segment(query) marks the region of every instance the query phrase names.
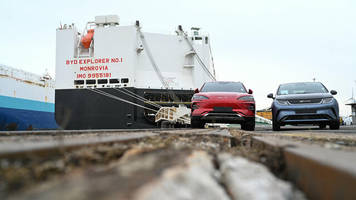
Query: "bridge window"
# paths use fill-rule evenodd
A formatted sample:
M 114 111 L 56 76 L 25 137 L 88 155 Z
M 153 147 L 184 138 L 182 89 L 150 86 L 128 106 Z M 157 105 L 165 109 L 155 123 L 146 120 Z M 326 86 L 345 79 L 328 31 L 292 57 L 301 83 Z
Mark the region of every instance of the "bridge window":
M 127 78 L 122 78 L 121 81 L 121 83 L 128 83 L 129 81 L 129 79 Z
M 96 80 L 92 79 L 88 79 L 90 80 L 86 80 L 86 84 L 96 84 Z
M 83 85 L 84 84 L 84 80 L 74 80 L 74 84 L 77 85 Z
M 119 79 L 111 79 L 109 80 L 110 84 L 120 83 Z
M 108 82 L 108 80 L 106 79 L 98 79 L 98 84 L 107 84 Z

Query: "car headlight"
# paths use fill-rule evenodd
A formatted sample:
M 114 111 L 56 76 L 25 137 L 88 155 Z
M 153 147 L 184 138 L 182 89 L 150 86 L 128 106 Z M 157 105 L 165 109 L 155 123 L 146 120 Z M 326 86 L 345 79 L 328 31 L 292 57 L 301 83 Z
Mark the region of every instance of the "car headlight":
M 326 98 L 323 98 L 322 100 L 322 104 L 324 104 L 332 102 L 333 98 L 334 97 L 330 97 Z
M 250 102 L 254 102 L 254 100 L 253 96 L 243 96 L 236 99 L 238 100 Z
M 199 101 L 207 99 L 210 99 L 208 97 L 200 95 L 195 95 L 192 97 L 192 101 Z
M 284 100 L 278 99 L 277 102 L 282 105 L 289 105 L 289 104 L 288 100 Z

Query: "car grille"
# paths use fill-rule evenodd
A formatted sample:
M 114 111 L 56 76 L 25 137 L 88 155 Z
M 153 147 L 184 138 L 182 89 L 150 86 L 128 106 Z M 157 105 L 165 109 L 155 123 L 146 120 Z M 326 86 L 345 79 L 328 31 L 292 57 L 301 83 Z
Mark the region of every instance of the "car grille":
M 322 99 L 323 98 L 316 98 L 314 99 L 291 99 L 287 101 L 291 104 L 317 104 L 321 103 Z
M 317 110 L 311 109 L 302 109 L 298 110 L 296 110 L 294 111 L 298 114 L 309 113 L 317 113 Z
M 318 119 L 322 120 L 323 119 L 329 119 L 331 118 L 326 115 L 295 115 L 293 116 L 289 116 L 283 119 L 283 121 L 288 120 L 309 120 Z

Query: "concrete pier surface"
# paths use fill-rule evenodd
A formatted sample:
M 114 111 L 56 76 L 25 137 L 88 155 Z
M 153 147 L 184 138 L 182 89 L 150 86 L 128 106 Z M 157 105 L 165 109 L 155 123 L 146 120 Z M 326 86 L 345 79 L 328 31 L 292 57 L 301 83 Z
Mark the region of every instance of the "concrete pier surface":
M 281 131 L 273 132 L 269 126 L 258 125 L 255 131 L 242 131 L 239 127 L 195 129 L 103 130 L 65 131 L 0 132 L 0 199 L 176 199 L 326 199 L 356 199 L 356 193 L 353 189 L 356 183 L 356 127 L 343 127 L 339 130 L 330 130 L 311 127 L 284 127 Z

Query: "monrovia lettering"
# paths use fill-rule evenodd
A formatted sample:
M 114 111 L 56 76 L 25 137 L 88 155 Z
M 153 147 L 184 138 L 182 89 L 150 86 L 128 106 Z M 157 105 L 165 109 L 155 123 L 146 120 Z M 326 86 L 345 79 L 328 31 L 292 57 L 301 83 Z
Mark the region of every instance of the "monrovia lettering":
M 82 66 L 80 67 L 80 71 L 101 71 L 99 70 L 103 71 L 108 70 L 108 66 L 106 65 L 104 66 Z

